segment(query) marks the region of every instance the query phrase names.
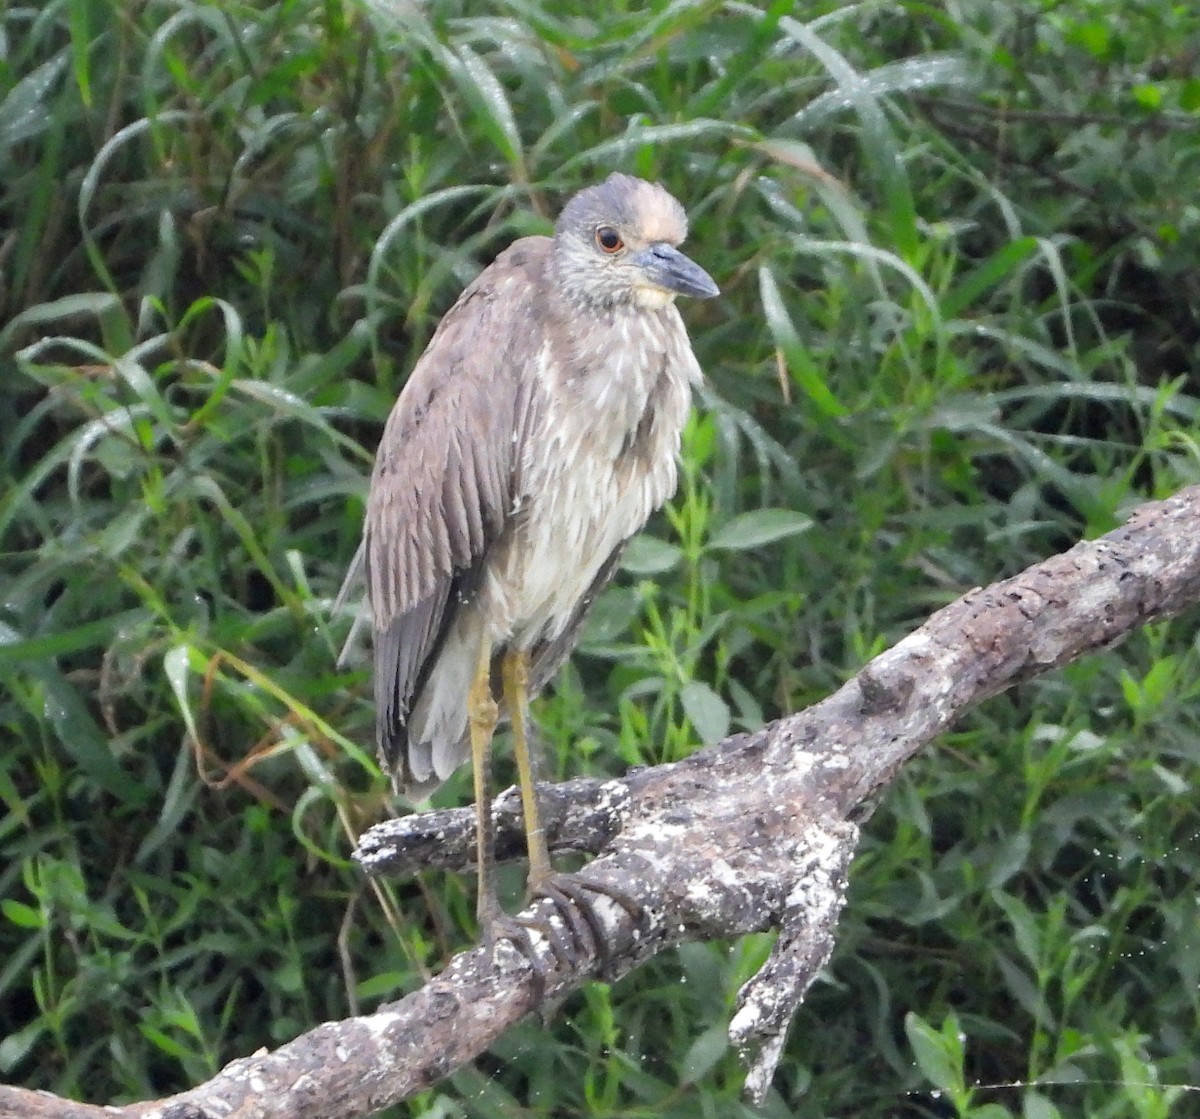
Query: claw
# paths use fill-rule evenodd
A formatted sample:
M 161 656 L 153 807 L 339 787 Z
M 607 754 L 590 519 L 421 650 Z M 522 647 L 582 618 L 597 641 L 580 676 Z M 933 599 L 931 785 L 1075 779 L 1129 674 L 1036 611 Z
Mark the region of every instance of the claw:
M 488 920 L 481 928 L 481 943 L 493 954 L 500 940 L 509 940 L 530 966 L 534 977 L 535 1001 L 540 1002 L 545 996 L 547 972 L 536 951 L 529 931 L 534 926 L 503 913 L 499 913 Z M 555 955 L 559 960 L 559 948 L 556 948 L 552 936 L 547 936 Z
M 493 951 L 500 940 L 509 940 L 531 967 L 535 985 L 535 1002 L 545 999 L 549 972 L 536 950 L 530 933 L 536 932 L 545 937 L 553 955 L 555 969 L 571 969 L 589 952 L 595 957 L 597 974 L 602 977 L 608 975 L 612 957 L 605 925 L 595 907 L 596 894 L 611 899 L 628 913 L 638 929 L 644 922 L 644 911 L 636 901 L 618 888 L 572 874 L 552 874 L 530 889 L 530 900 L 543 899 L 551 903 L 553 914 L 546 916 L 511 916 L 498 910 L 489 910 L 481 919 L 481 938 L 484 945 Z
M 576 896 L 567 885 L 560 881 L 568 876 L 562 875 L 549 877 L 531 891 L 531 900 L 542 898 L 551 902 L 556 913 L 570 933 L 572 945 L 572 960 L 577 959 L 579 954 L 592 950 L 599 955 L 600 944 L 595 925 L 589 917 L 595 915 L 587 913 L 587 903 L 580 903 Z M 554 926 L 547 920 L 546 925 Z
M 631 896 L 620 889 L 598 881 L 578 876 L 562 875 L 558 877 L 569 879 L 576 884 L 578 889 L 587 891 L 607 897 L 620 906 L 629 916 L 636 928 L 640 929 L 644 922 L 645 913 L 643 907 Z
M 581 953 L 589 951 L 596 957 L 598 974 L 605 975 L 611 962 L 611 952 L 605 925 L 595 907 L 595 894 L 610 898 L 629 914 L 636 927 L 640 928 L 643 923 L 644 914 L 641 906 L 627 894 L 617 888 L 594 880 L 571 874 L 556 874 L 531 887 L 531 897 L 548 899 L 565 926 L 570 929 L 574 947 Z M 541 931 L 548 921 L 539 921 L 532 925 Z

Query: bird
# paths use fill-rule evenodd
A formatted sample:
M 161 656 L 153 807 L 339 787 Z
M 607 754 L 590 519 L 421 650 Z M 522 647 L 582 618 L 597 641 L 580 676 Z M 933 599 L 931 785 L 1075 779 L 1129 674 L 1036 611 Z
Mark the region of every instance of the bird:
M 624 546 L 676 491 L 681 435 L 702 373 L 675 301 L 677 296 L 710 299 L 720 291 L 707 272 L 678 249 L 689 229 L 684 206 L 661 185 L 620 172 L 571 196 L 549 236 L 524 236 L 499 253 L 446 312 L 404 386 L 385 425 L 371 475 L 360 550 L 373 635 L 377 748 L 398 793 L 422 801 L 469 759 L 473 761 L 476 820 L 477 914 L 481 930 L 508 928 L 494 887 L 494 850 L 489 793 L 491 740 L 502 715 L 510 721 L 529 859 L 527 897 L 553 896 L 553 870 L 538 808 L 534 762 L 529 743 L 529 701 L 548 683 L 576 645 L 590 608 L 618 565 Z

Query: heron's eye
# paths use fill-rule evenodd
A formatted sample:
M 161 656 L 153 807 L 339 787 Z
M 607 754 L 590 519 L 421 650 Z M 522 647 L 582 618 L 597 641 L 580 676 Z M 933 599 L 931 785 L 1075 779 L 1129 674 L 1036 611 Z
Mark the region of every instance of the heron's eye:
M 596 229 L 595 239 L 598 246 L 603 252 L 610 255 L 618 252 L 624 247 L 624 243 L 617 230 L 609 226 L 602 226 Z

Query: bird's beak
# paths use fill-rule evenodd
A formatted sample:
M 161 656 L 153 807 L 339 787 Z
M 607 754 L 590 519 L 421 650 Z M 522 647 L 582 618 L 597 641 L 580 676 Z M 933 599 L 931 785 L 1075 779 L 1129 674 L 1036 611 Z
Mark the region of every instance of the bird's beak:
M 631 259 L 641 270 L 649 285 L 666 292 L 698 298 L 711 298 L 719 295 L 719 289 L 707 272 L 674 247 L 664 242 L 657 242 L 631 255 Z

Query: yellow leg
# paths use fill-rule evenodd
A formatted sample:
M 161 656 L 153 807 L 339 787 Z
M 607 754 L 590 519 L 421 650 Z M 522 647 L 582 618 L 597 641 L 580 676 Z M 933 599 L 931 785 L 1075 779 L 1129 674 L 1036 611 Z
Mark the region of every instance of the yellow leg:
M 472 753 L 477 832 L 476 837 L 477 859 L 477 916 L 485 935 L 500 912 L 494 881 L 494 830 L 491 812 L 490 783 L 490 753 L 492 740 L 499 713 L 491 688 L 491 642 L 485 637 L 482 643 L 475 675 L 468 694 L 469 731 Z
M 528 738 L 528 656 L 525 652 L 514 650 L 505 654 L 502 668 L 505 703 L 511 719 L 515 755 L 518 771 L 529 860 L 528 889 L 532 891 L 547 880 L 553 873 L 545 834 L 540 821 L 534 766 Z

